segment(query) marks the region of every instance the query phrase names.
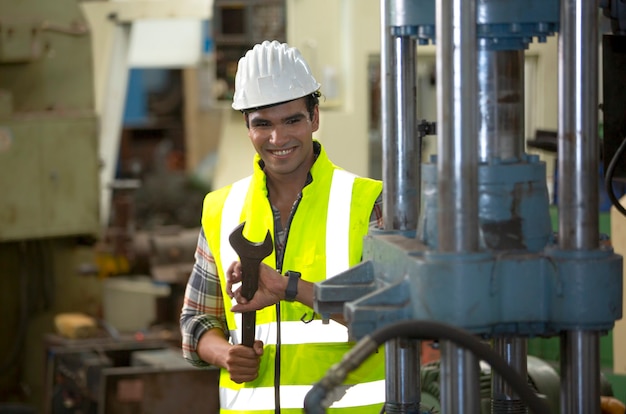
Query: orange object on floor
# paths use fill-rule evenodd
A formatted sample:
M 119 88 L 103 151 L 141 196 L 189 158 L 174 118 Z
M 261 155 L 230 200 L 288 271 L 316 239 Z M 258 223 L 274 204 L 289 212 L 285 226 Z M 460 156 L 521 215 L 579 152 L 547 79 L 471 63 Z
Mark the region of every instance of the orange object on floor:
M 435 361 L 440 359 L 440 352 L 438 346 L 436 342 L 432 340 L 426 341 L 421 341 L 421 356 L 420 363 L 425 364 L 430 362 Z

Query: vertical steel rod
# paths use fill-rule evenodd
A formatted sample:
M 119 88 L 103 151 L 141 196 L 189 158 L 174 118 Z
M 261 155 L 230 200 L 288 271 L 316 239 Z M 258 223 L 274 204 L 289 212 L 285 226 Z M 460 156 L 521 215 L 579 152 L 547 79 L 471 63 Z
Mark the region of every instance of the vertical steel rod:
M 381 116 L 383 167 L 383 216 L 385 230 L 416 230 L 419 215 L 420 197 L 420 180 L 421 142 L 417 141 L 416 118 L 416 89 L 417 41 L 409 36 L 394 36 L 390 31 L 392 12 L 401 13 L 405 10 L 405 0 L 381 0 L 381 84 L 382 106 Z M 389 413 L 415 413 L 419 411 L 420 399 L 420 342 L 416 340 L 394 339 L 385 344 L 386 366 L 386 399 L 385 410 Z
M 384 103 L 389 106 L 382 110 L 383 129 L 382 127 L 383 180 L 385 184 L 383 190 L 383 217 L 385 229 L 392 230 L 416 230 L 419 215 L 420 175 L 421 146 L 417 139 L 416 120 L 417 112 L 416 85 L 417 45 L 416 40 L 408 36 L 392 36 L 388 43 L 389 49 L 384 52 L 384 77 L 382 86 Z M 385 37 L 391 37 L 386 32 Z M 394 116 L 393 121 L 388 116 Z
M 496 414 L 523 413 L 528 413 L 526 405 L 507 383 L 503 379 L 497 372 L 492 371 L 492 379 L 491 383 L 492 389 L 492 402 L 491 413 Z M 523 378 L 527 378 L 527 340 L 524 338 L 506 337 L 496 337 L 493 342 L 493 349 L 507 361 Z
M 446 253 L 464 253 L 477 251 L 479 247 L 478 236 L 478 165 L 476 119 L 476 52 L 477 48 L 476 31 L 476 0 L 436 0 L 436 45 L 438 153 L 438 227 L 439 251 Z M 476 414 L 480 413 L 478 378 L 479 372 L 477 359 L 471 353 L 446 341 L 442 341 L 441 376 L 441 409 L 445 413 Z
M 477 77 L 476 70 L 476 23 L 475 0 L 468 1 L 454 0 L 437 0 L 436 25 L 437 43 L 436 48 L 437 86 L 438 170 L 438 223 L 439 251 L 444 252 L 473 252 L 478 250 L 478 157 L 477 153 L 476 104 Z
M 440 397 L 441 409 L 441 413 L 470 414 L 481 414 L 481 409 L 480 382 L 479 381 L 480 370 L 478 360 L 471 352 L 459 347 L 448 341 L 441 341 L 441 392 Z
M 593 250 L 599 247 L 599 182 L 598 102 L 598 36 L 597 32 L 598 4 L 596 0 L 562 0 L 560 15 L 559 52 L 559 117 L 558 162 L 559 248 L 563 250 Z M 569 414 L 591 414 L 600 413 L 599 342 L 599 333 L 595 331 L 572 330 L 563 332 L 561 336 L 561 412 Z
M 565 331 L 561 337 L 561 414 L 601 414 L 600 404 L 601 386 L 599 361 L 600 357 L 599 344 L 599 337 L 597 333 L 586 331 Z
M 411 414 L 420 412 L 420 373 L 419 369 L 420 365 L 420 341 L 409 339 L 399 338 L 387 342 L 385 349 L 386 361 L 386 397 L 385 412 L 389 414 Z
M 558 40 L 559 54 L 559 80 L 558 87 L 560 111 L 559 110 L 558 167 L 559 247 L 564 250 L 593 250 L 599 246 L 599 181 L 598 100 L 598 41 L 597 28 L 598 6 L 595 0 L 562 0 L 561 5 L 561 20 Z

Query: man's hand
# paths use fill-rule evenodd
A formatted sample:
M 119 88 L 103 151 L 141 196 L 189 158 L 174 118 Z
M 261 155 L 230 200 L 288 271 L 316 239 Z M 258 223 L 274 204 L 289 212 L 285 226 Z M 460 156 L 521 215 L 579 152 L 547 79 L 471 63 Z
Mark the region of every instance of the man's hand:
M 249 347 L 242 345 L 233 345 L 229 343 L 223 331 L 219 328 L 212 328 L 204 333 L 199 340 L 197 348 L 197 352 L 202 359 L 208 363 L 219 367 L 228 370 L 231 378 L 234 382 L 239 383 L 252 381 L 258 377 L 260 362 L 260 358 L 263 353 L 263 342 L 258 340 L 254 342 L 253 347 Z
M 263 341 L 256 340 L 252 348 L 242 345 L 235 345 L 230 347 L 225 358 L 225 367 L 229 372 L 231 380 L 237 383 L 249 382 L 255 380 L 258 376 L 260 360 L 260 357 L 263 353 Z
M 282 275 L 272 268 L 263 263 L 260 264 L 259 271 L 259 276 L 258 289 L 253 298 L 249 301 L 241 295 L 241 286 L 233 286 L 242 281 L 241 264 L 238 262 L 233 262 L 229 267 L 226 275 L 227 283 L 226 290 L 229 297 L 236 299 L 237 304 L 232 307 L 232 312 L 243 312 L 259 310 L 277 303 L 284 298 L 284 294 L 287 282 L 287 278 Z

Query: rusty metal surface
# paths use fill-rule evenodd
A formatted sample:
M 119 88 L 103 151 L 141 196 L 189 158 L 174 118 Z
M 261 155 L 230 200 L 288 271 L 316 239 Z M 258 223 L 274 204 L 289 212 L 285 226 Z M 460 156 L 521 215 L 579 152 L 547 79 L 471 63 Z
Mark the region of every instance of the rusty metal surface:
M 103 393 L 98 414 L 144 414 L 197 413 L 213 414 L 219 412 L 219 400 L 218 387 L 219 369 L 199 369 L 191 367 L 187 368 L 164 369 L 160 367 L 133 367 L 105 369 L 103 373 Z

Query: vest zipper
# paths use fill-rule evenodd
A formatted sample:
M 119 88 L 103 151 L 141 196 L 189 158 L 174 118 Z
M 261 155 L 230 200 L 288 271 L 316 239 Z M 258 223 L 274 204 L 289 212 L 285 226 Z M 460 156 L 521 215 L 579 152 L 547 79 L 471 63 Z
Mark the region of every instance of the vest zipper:
M 275 366 L 274 392 L 275 398 L 275 414 L 281 414 L 280 400 L 280 396 L 281 348 L 282 344 L 281 337 L 281 323 L 280 300 L 276 305 L 277 332 Z M 287 245 L 291 223 L 301 200 L 303 195 L 301 190 L 291 210 L 286 227 L 287 229 L 285 236 L 283 252 L 280 258 L 280 264 L 277 270 L 282 274 L 283 269 L 284 257 L 287 250 Z

